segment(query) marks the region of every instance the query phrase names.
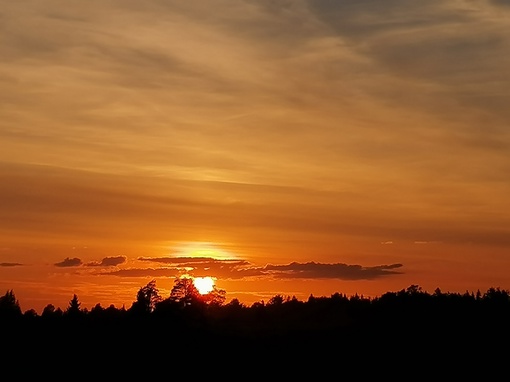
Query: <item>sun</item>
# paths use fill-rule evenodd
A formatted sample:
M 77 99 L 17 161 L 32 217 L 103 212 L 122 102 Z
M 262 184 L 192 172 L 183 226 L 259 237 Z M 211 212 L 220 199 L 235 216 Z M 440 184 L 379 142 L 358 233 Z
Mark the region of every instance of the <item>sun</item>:
M 196 277 L 192 280 L 199 293 L 203 295 L 210 293 L 213 289 L 214 287 L 214 282 L 213 278 L 209 277 Z

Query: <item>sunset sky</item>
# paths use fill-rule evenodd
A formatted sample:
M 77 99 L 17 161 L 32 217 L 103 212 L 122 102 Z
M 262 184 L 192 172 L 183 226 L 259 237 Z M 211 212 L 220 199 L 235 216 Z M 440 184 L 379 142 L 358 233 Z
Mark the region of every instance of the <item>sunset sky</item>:
M 279 294 L 304 299 L 336 293 L 371 297 L 417 285 L 429 292 L 483 292 L 492 287 L 510 288 L 510 0 L 209 0 L 205 1 L 157 0 L 0 0 L 0 296 L 12 289 L 23 311 L 34 308 L 39 314 L 47 304 L 65 309 L 75 293 L 84 307 L 130 307 L 139 289 L 155 278 L 161 297 L 167 298 L 177 276 L 214 276 L 217 288 L 226 290 L 227 303 L 234 298 L 248 305 Z

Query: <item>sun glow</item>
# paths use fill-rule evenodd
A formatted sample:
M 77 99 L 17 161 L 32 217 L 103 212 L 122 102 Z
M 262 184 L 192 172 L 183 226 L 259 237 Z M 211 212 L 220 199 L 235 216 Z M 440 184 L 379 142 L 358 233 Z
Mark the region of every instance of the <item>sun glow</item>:
M 197 277 L 193 279 L 193 282 L 199 293 L 203 295 L 209 293 L 213 290 L 214 286 L 214 282 L 213 278 L 209 277 Z
M 209 242 L 185 242 L 178 244 L 173 244 L 171 250 L 174 256 L 193 257 L 202 257 L 216 259 L 234 259 L 238 257 L 229 251 L 222 248 L 220 244 Z

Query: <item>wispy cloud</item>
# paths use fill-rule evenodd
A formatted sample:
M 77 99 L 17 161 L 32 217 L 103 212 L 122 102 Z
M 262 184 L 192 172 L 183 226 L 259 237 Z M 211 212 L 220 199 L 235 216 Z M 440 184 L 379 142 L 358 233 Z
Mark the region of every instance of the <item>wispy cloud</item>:
M 340 263 L 330 264 L 314 263 L 316 262 L 300 263 L 295 262 L 285 265 L 268 265 L 264 267 L 263 272 L 267 271 L 271 273 L 275 272 L 275 276 L 280 278 L 325 279 L 360 280 L 376 279 L 383 276 L 394 275 L 403 273 L 395 270 L 402 267 L 402 264 L 383 265 L 370 267 L 364 267 L 360 265 L 351 265 Z
M 268 264 L 262 267 L 253 265 L 243 260 L 221 260 L 204 257 L 195 258 L 181 257 L 165 257 L 163 258 L 140 258 L 138 260 L 165 263 L 171 267 L 141 269 L 137 268 L 123 269 L 102 273 L 124 277 L 138 277 L 142 276 L 165 277 L 179 277 L 183 274 L 189 274 L 196 277 L 207 276 L 213 276 L 219 279 L 241 279 L 256 278 L 279 279 L 327 279 L 350 280 L 370 280 L 399 274 L 403 272 L 396 270 L 404 266 L 400 264 L 396 264 L 367 267 L 359 265 L 351 265 L 340 263 L 329 264 L 314 262 L 301 263 L 295 262 L 288 264 Z
M 113 257 L 106 257 L 101 260 L 102 261 L 96 262 L 91 262 L 84 264 L 87 266 L 98 267 L 96 266 L 104 267 L 108 267 L 117 266 L 122 264 L 126 262 L 126 256 L 117 256 Z
M 25 264 L 13 262 L 2 262 L 1 264 L 0 262 L 0 267 L 11 267 L 22 266 Z
M 401 264 L 416 264 L 414 256 L 439 256 L 425 251 L 440 251 L 447 264 L 465 264 L 467 284 L 475 278 L 463 252 L 481 250 L 495 259 L 510 243 L 510 156 L 509 109 L 510 25 L 509 0 L 384 0 L 306 0 L 284 1 L 257 0 L 161 1 L 112 0 L 107 2 L 46 0 L 0 1 L 0 58 L 0 201 L 0 236 L 4 271 L 14 258 L 18 264 L 33 264 L 35 258 L 62 268 L 81 267 L 79 272 L 130 277 L 151 275 L 174 278 L 187 268 L 202 276 L 211 271 L 226 279 L 319 277 L 343 280 L 368 280 L 399 276 Z M 163 257 L 172 243 L 196 240 L 232 243 L 242 260 L 222 261 Z M 74 243 L 87 243 L 87 256 L 78 250 L 61 262 Z M 484 277 L 491 280 L 501 268 L 492 264 Z M 359 258 L 371 264 L 391 264 L 366 267 L 357 263 Z M 126 257 L 104 257 L 105 253 L 126 253 Z M 451 272 L 437 267 L 440 277 Z M 418 245 L 416 238 L 435 245 Z M 345 264 L 330 259 L 345 259 Z
M 133 277 L 137 278 L 142 277 L 167 277 L 171 278 L 175 277 L 179 277 L 183 274 L 181 269 L 177 268 L 127 268 L 125 269 L 120 269 L 112 271 L 101 271 L 98 275 L 103 275 L 123 277 Z
M 235 267 L 242 266 L 250 264 L 247 261 L 235 259 L 217 259 L 206 257 L 165 257 L 153 258 L 141 257 L 137 260 L 144 261 L 162 263 L 175 265 L 178 266 L 184 265 L 201 266 L 209 267 L 211 265 L 219 264 L 223 266 L 228 265 L 237 266 Z
M 510 6 L 510 1 L 508 0 L 488 0 L 493 4 L 499 6 Z
M 68 257 L 63 260 L 63 261 L 53 264 L 57 267 L 74 267 L 81 266 L 83 263 L 81 259 L 74 257 L 76 258 L 71 258 Z

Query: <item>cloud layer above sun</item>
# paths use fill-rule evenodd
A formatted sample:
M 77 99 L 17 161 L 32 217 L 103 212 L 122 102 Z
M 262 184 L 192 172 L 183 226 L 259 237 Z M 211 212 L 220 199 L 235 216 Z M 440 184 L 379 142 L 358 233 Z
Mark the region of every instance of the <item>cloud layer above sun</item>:
M 122 277 L 167 277 L 178 278 L 184 274 L 194 277 L 212 276 L 216 279 L 246 279 L 250 278 L 283 279 L 328 279 L 351 280 L 370 280 L 385 276 L 402 274 L 399 270 L 403 265 L 397 264 L 364 267 L 360 265 L 350 265 L 341 263 L 327 264 L 312 262 L 303 263 L 293 262 L 289 264 L 268 264 L 264 266 L 256 266 L 244 260 L 218 259 L 203 257 L 186 257 L 138 258 L 139 261 L 160 264 L 164 265 L 160 267 L 119 268 L 126 260 L 124 256 L 105 258 L 98 262 L 84 264 L 80 258 L 67 258 L 60 262 L 53 264 L 57 267 L 67 267 L 75 269 L 81 267 L 99 267 L 103 268 L 97 273 L 103 275 L 112 275 Z M 12 264 L 7 264 L 3 266 L 12 266 Z M 116 269 L 107 269 L 112 266 Z
M 40 291 L 38 277 L 56 278 L 72 272 L 92 277 L 87 287 L 108 277 L 171 277 L 190 266 L 196 272 L 213 271 L 228 280 L 264 279 L 379 280 L 396 280 L 402 276 L 463 289 L 483 289 L 508 280 L 510 237 L 510 132 L 507 125 L 510 120 L 510 2 L 505 0 L 410 0 L 304 0 L 112 1 L 0 0 L 0 181 L 0 286 L 26 279 L 33 290 Z M 221 258 L 174 250 L 182 242 L 215 242 L 227 251 Z
M 191 235 L 189 230 L 264 225 L 273 230 L 306 231 L 342 231 L 349 235 L 381 235 L 381 240 L 440 240 L 509 243 L 506 229 L 488 231 L 490 227 L 507 225 L 509 150 L 508 120 L 509 58 L 508 3 L 503 1 L 356 1 L 304 1 L 282 2 L 217 0 L 210 2 L 111 1 L 107 3 L 73 2 L 72 6 L 53 1 L 2 2 L 3 13 L 0 73 L 2 92 L 0 105 L 2 145 L 0 152 L 1 197 L 6 203 L 1 213 L 10 230 L 37 233 L 51 229 L 68 236 L 70 228 L 90 237 L 107 228 L 120 235 L 131 234 L 133 224 L 146 225 L 156 240 L 177 220 L 183 222 L 176 235 Z M 58 211 L 62 219 L 52 217 L 51 211 Z M 121 218 L 131 224 L 114 224 Z

